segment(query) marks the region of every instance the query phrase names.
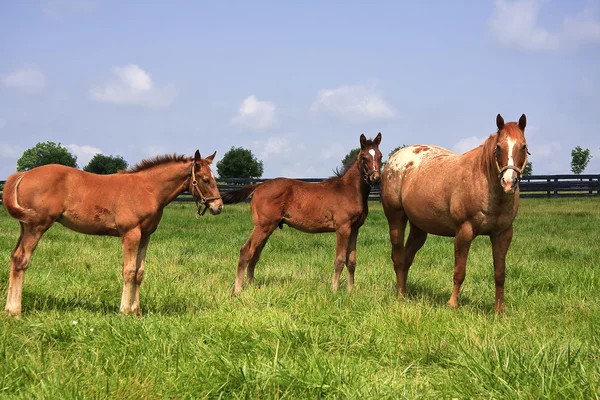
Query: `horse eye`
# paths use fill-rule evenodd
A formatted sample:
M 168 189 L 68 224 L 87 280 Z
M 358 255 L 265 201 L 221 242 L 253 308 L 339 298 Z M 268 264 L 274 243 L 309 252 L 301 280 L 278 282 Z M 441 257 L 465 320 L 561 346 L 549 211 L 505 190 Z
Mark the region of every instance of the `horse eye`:
M 499 152 L 501 150 L 500 145 L 496 145 L 495 150 L 495 152 Z
M 527 146 L 525 143 L 521 148 L 522 151 L 527 151 Z

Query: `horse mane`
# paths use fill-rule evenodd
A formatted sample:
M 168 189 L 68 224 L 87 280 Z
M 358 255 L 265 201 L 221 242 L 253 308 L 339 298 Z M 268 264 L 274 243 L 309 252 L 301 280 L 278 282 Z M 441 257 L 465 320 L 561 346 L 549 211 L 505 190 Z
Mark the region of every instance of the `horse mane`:
M 334 175 L 327 179 L 342 178 L 355 164 L 359 153 L 358 153 L 352 157 L 349 161 L 347 165 L 349 166 L 347 167 L 342 166 L 340 169 L 340 167 L 336 167 L 333 171 Z
M 494 153 L 498 138 L 498 132 L 490 135 L 486 140 L 480 147 L 482 147 L 481 166 L 486 175 L 494 174 L 496 166 L 494 159 L 495 155 Z
M 352 157 L 347 164 L 349 166 L 347 167 L 342 166 L 342 168 L 336 167 L 333 171 L 334 175 L 326 180 L 337 178 L 340 178 L 347 174 L 349 170 L 351 170 L 354 166 L 360 153 L 360 149 L 359 148 L 359 152 L 352 156 Z M 369 139 L 367 139 L 365 143 L 365 147 L 372 146 L 373 146 L 373 140 Z
M 189 161 L 191 162 L 192 158 L 184 155 L 179 155 L 175 153 L 171 155 L 159 155 L 153 158 L 149 159 L 144 159 L 138 163 L 128 169 L 119 171 L 117 172 L 121 173 L 134 173 L 138 172 L 154 167 L 154 166 L 170 162 L 180 162 Z

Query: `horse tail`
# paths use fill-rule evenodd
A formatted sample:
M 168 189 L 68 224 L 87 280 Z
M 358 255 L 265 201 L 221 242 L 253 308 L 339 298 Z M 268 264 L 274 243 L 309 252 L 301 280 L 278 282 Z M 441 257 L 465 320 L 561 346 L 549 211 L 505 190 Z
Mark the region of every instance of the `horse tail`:
M 9 214 L 14 218 L 24 223 L 28 223 L 33 220 L 36 214 L 34 210 L 22 207 L 18 202 L 17 196 L 18 186 L 25 175 L 24 171 L 20 173 L 15 173 L 8 177 L 3 190 L 3 198 L 2 200 Z
M 259 183 L 257 184 L 253 184 L 245 186 L 240 189 L 232 191 L 226 191 L 221 193 L 223 204 L 232 204 L 239 203 L 245 200 L 256 190 L 258 186 L 263 183 Z

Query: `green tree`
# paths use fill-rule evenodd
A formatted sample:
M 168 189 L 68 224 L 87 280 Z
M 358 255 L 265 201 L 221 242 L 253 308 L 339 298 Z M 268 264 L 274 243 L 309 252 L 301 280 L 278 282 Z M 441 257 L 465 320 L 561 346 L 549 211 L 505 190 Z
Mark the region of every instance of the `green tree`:
M 584 149 L 583 150 L 580 146 L 576 146 L 571 152 L 572 159 L 571 164 L 571 171 L 575 174 L 581 174 L 585 169 L 589 163 L 592 157 L 588 148 Z
M 17 172 L 30 170 L 39 166 L 50 164 L 60 164 L 72 167 L 77 168 L 77 157 L 75 156 L 59 143 L 58 144 L 48 141 L 46 142 L 39 142 L 32 148 L 25 150 L 21 157 L 17 162 Z
M 528 161 L 525 166 L 522 172 L 523 175 L 532 175 L 533 171 L 533 167 L 531 162 Z
M 360 151 L 360 148 L 354 148 L 356 149 L 352 149 L 341 161 L 342 165 L 342 170 L 344 171 L 348 169 L 352 164 L 354 162 Z
M 222 159 L 217 164 L 217 171 L 220 178 L 260 178 L 263 173 L 263 162 L 255 157 L 251 151 L 240 147 L 231 147 L 231 149 L 225 153 Z
M 127 168 L 128 164 L 120 155 L 114 156 L 99 154 L 95 154 L 88 164 L 82 169 L 85 171 L 90 172 L 98 174 L 114 174 L 119 170 L 123 170 Z

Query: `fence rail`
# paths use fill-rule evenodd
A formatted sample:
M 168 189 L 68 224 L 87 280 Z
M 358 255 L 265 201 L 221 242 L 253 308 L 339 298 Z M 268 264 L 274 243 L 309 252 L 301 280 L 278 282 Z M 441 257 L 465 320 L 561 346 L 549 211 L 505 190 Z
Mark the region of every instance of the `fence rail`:
M 600 174 L 594 174 L 568 175 L 564 174 L 562 175 L 538 175 L 524 176 L 520 184 L 520 198 L 536 198 L 581 197 L 600 196 Z M 227 178 L 229 179 L 218 179 L 219 190 L 223 192 L 235 190 L 245 185 L 264 182 L 269 179 Z M 380 201 L 380 186 L 376 185 L 371 192 L 369 199 L 371 201 Z M 177 197 L 175 201 L 193 201 L 190 193 L 186 192 Z M 325 180 L 320 178 L 306 178 L 299 180 L 315 183 Z M 4 180 L 0 182 L 0 204 L 2 201 L 3 188 L 5 183 Z

